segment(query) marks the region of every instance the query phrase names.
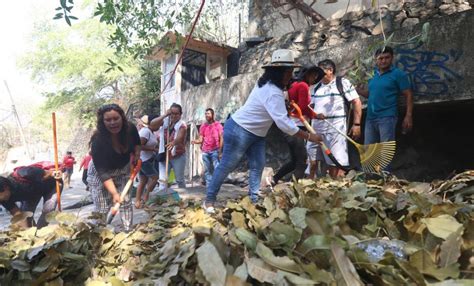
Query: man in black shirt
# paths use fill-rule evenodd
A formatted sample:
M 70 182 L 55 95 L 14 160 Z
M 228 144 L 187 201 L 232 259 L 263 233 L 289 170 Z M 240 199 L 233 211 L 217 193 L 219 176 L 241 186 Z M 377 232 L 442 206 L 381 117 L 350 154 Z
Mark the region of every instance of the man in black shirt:
M 55 210 L 57 200 L 55 187 L 56 179 L 60 180 L 61 190 L 62 188 L 61 172 L 52 170 L 44 170 L 38 167 L 28 166 L 24 167 L 20 167 L 7 177 L 0 177 L 0 204 L 9 211 L 11 215 L 15 215 L 21 212 L 29 211 L 34 213 L 41 198 L 43 198 L 43 207 L 41 216 L 38 220 L 37 227 L 40 228 L 47 225 L 45 217 L 48 213 Z M 31 218 L 27 226 L 33 226 L 33 221 Z M 20 201 L 21 207 L 19 208 L 16 203 Z

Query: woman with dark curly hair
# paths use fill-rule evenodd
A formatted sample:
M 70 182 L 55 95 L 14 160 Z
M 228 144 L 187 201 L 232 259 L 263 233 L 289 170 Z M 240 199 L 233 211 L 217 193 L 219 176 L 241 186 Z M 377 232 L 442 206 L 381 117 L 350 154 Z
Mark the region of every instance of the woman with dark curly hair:
M 129 231 L 132 225 L 133 209 L 129 192 L 122 203 L 120 197 L 120 193 L 128 180 L 130 173 L 130 162 L 134 163 L 139 159 L 140 153 L 140 140 L 137 129 L 134 125 L 127 121 L 123 109 L 116 104 L 107 104 L 98 109 L 97 116 L 97 128 L 90 140 L 92 158 L 88 170 L 88 181 L 93 201 L 97 212 L 106 215 L 112 205 L 121 201 L 120 215 L 122 220 L 124 230 Z

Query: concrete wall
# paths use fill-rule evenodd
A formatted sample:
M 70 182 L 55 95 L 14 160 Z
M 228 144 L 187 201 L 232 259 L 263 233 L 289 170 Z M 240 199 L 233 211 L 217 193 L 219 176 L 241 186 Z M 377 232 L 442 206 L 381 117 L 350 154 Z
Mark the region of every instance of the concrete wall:
M 312 20 L 299 10 L 294 8 L 290 1 L 281 0 L 277 1 L 273 0 L 251 0 L 249 4 L 249 24 L 246 33 L 250 36 L 275 37 L 280 37 L 285 34 L 291 32 L 305 29 L 314 24 Z M 342 17 L 346 10 L 349 12 L 354 11 L 360 11 L 365 9 L 371 7 L 371 0 L 339 0 L 334 3 L 326 3 L 326 1 L 319 1 L 305 0 L 304 2 L 312 9 L 318 13 L 326 19 L 332 19 Z M 396 0 L 382 0 L 379 2 L 383 5 L 389 2 L 399 2 Z
M 397 65 L 410 74 L 415 88 L 415 99 L 417 104 L 421 104 L 457 100 L 474 99 L 474 74 L 472 70 L 474 66 L 473 40 L 474 36 L 474 11 L 470 10 L 450 16 L 430 20 L 430 43 L 397 46 Z M 272 50 L 279 48 L 290 48 L 296 51 L 301 63 L 316 62 L 326 58 L 333 59 L 337 64 L 339 73 L 344 74 L 353 66 L 354 59 L 359 56 L 376 41 L 380 41 L 380 36 L 354 40 L 322 50 L 309 50 L 308 47 L 316 40 L 310 31 L 292 33 L 276 41 L 268 42 L 246 52 L 241 60 L 241 66 L 245 73 L 228 79 L 190 89 L 181 94 L 184 111 L 183 120 L 201 122 L 204 118 L 204 110 L 208 107 L 215 108 L 217 118 L 224 119 L 244 103 L 260 74 L 263 63 L 268 61 Z M 414 35 L 419 34 L 421 30 L 421 24 L 407 27 L 395 32 L 394 41 L 403 42 Z
M 433 138 L 450 130 L 448 125 L 445 131 L 431 128 L 427 120 L 421 121 L 422 117 L 437 117 L 439 111 L 419 113 L 420 108 L 430 107 L 432 103 L 453 104 L 466 105 L 465 100 L 474 101 L 474 56 L 472 51 L 474 35 L 474 11 L 470 10 L 462 13 L 430 20 L 430 42 L 419 45 L 403 45 L 397 47 L 397 65 L 409 73 L 412 78 L 415 89 L 415 127 L 433 131 L 429 138 Z M 215 108 L 217 119 L 224 123 L 227 116 L 243 104 L 262 72 L 261 66 L 268 61 L 272 51 L 277 48 L 291 48 L 297 51 L 300 63 L 317 62 L 325 58 L 334 59 L 342 75 L 350 69 L 355 59 L 375 42 L 380 41 L 382 36 L 355 39 L 324 49 L 308 49 L 317 41 L 312 30 L 303 32 L 296 32 L 288 34 L 276 40 L 262 44 L 243 53 L 241 60 L 241 68 L 246 72 L 234 77 L 194 88 L 181 93 L 183 108 L 183 119 L 193 123 L 194 128 L 204 121 L 204 110 L 208 107 Z M 458 169 L 463 167 L 448 165 L 438 174 L 432 162 L 445 160 L 451 157 L 441 156 L 448 148 L 434 148 L 439 140 L 433 139 L 414 144 L 422 139 L 421 137 L 412 138 L 399 134 L 400 143 L 394 163 L 395 174 L 408 179 L 426 179 L 428 169 L 433 171 L 432 178 L 448 175 L 446 170 Z M 288 151 L 281 132 L 273 126 L 266 139 L 266 166 L 277 168 L 288 159 Z M 402 42 L 421 32 L 421 24 L 397 30 L 393 41 Z M 200 153 L 197 147 L 190 147 L 194 152 L 189 151 L 188 162 L 193 162 L 187 168 L 187 173 L 191 167 L 194 175 L 199 174 Z M 472 103 L 468 112 L 472 113 Z M 414 134 L 422 134 L 418 131 L 414 130 Z M 414 172 L 415 166 L 418 171 Z

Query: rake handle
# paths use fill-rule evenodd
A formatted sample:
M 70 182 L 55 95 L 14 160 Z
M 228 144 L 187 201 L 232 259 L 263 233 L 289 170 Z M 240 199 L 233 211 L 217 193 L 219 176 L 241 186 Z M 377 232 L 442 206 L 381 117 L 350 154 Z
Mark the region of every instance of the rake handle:
M 291 101 L 290 105 L 294 108 L 295 112 L 290 112 L 290 115 L 299 119 L 304 125 L 309 132 L 313 134 L 317 134 L 316 132 L 303 116 L 300 107 L 293 101 Z M 341 165 L 334 156 L 330 150 L 323 141 L 320 141 L 319 143 L 323 151 L 330 159 L 336 166 L 336 167 L 345 171 L 349 171 L 349 169 L 348 168 Z
M 335 130 L 341 135 L 344 137 L 353 144 L 357 146 L 359 144 L 353 140 L 353 139 L 343 132 L 338 129 L 335 125 L 331 123 L 326 119 L 319 119 L 317 120 L 322 120 Z M 309 105 L 308 106 L 309 110 L 314 114 L 316 114 L 316 113 L 313 108 Z
M 322 119 L 322 120 L 335 130 L 338 133 L 344 137 L 353 144 L 357 146 L 358 144 L 358 143 L 354 141 L 351 137 L 346 134 L 338 129 L 335 125 L 331 123 L 327 120 L 326 119 Z
M 139 159 L 137 162 L 137 164 L 133 170 L 132 169 L 131 175 L 124 188 L 123 189 L 120 197 L 122 202 L 127 194 L 133 183 L 133 181 L 140 170 L 141 169 L 142 161 Z M 119 209 L 121 204 L 120 203 L 116 203 L 110 210 L 107 216 L 106 221 L 107 224 L 110 224 L 115 216 L 119 211 Z

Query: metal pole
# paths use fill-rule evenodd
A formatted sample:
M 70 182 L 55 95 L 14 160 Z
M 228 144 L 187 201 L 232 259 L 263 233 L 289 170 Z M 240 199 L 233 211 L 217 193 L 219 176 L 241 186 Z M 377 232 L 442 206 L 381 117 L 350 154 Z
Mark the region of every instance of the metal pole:
M 238 43 L 240 46 L 241 40 L 241 13 L 239 13 L 238 24 Z
M 23 144 L 25 148 L 29 159 L 31 159 L 31 155 L 30 153 L 29 146 L 27 143 L 19 117 L 18 113 L 17 113 L 13 98 L 6 80 L 4 80 L 4 84 L 9 95 L 11 101 L 12 107 L 12 111 L 13 111 L 20 134 L 21 139 Z

